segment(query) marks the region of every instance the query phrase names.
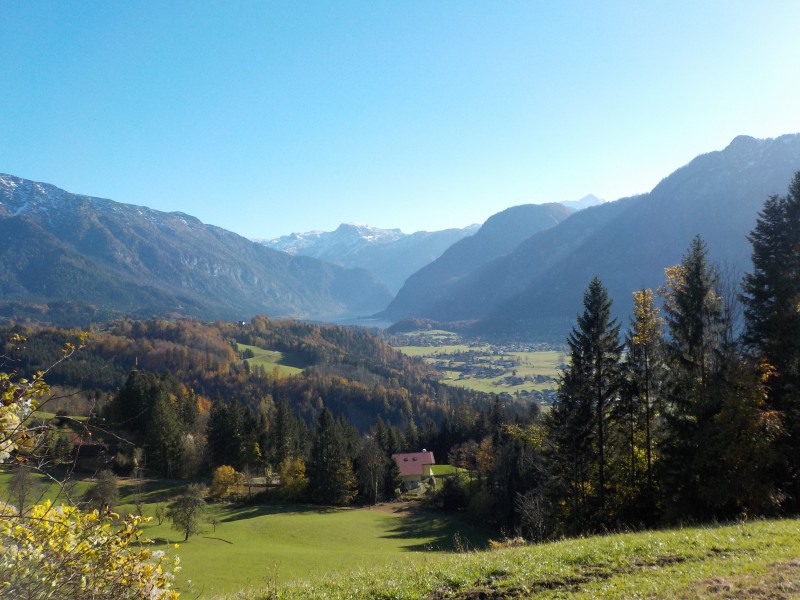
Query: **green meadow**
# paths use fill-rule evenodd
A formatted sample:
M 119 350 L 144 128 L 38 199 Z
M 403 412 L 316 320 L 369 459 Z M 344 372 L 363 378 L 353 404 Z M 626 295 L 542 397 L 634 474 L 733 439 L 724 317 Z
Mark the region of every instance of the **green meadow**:
M 529 352 L 503 351 L 490 344 L 479 344 L 448 343 L 439 345 L 406 345 L 395 348 L 408 356 L 420 358 L 440 371 L 443 377 L 443 382 L 453 386 L 489 393 L 510 393 L 540 391 L 555 389 L 556 385 L 555 381 L 560 372 L 559 366 L 564 362 L 564 353 L 557 351 L 535 351 Z M 503 372 L 495 376 L 488 376 L 475 372 L 483 367 L 495 369 Z M 535 381 L 536 376 L 549 377 L 552 381 Z M 516 377 L 524 380 L 514 383 L 510 382 L 509 377 Z M 469 363 L 463 358 L 468 352 L 472 355 Z M 448 336 L 447 341 L 458 341 Z M 429 338 L 420 337 L 427 342 Z
M 652 532 L 616 534 L 491 550 L 431 556 L 424 561 L 362 569 L 312 581 L 300 581 L 244 591 L 228 598 L 240 600 L 295 599 L 323 599 L 463 600 L 528 598 L 623 599 L 636 598 L 739 599 L 800 598 L 800 521 L 792 519 L 749 522 L 723 526 L 694 527 Z
M 456 519 L 403 504 L 389 504 L 373 508 L 337 509 L 305 505 L 255 505 L 211 504 L 203 531 L 183 543 L 183 534 L 154 519 L 144 526 L 146 535 L 155 541 L 155 547 L 180 556 L 182 568 L 175 582 L 185 598 L 224 598 L 240 600 L 350 598 L 411 600 L 545 598 L 800 598 L 800 519 L 764 520 L 646 532 L 614 534 L 536 544 L 488 549 L 486 534 Z M 134 512 L 137 496 L 146 516 L 154 516 L 159 503 L 165 504 L 183 488 L 180 482 L 121 480 L 119 513 Z M 77 497 L 92 483 L 79 480 L 71 490 Z M 5 500 L 8 474 L 0 473 L 0 493 Z M 51 485 L 45 495 L 54 498 L 58 486 Z
M 376 507 L 354 508 L 331 508 L 308 505 L 247 505 L 210 502 L 202 531 L 183 542 L 184 534 L 173 529 L 169 520 L 159 525 L 155 518 L 143 525 L 144 534 L 155 542 L 153 547 L 180 556 L 181 569 L 176 578 L 176 587 L 189 599 L 201 593 L 203 598 L 236 591 L 248 586 L 288 585 L 293 581 L 309 582 L 340 577 L 361 569 L 395 565 L 399 568 L 422 564 L 436 556 L 445 556 L 457 549 L 487 547 L 487 534 L 456 519 L 403 504 L 389 504 Z M 182 491 L 181 482 L 120 480 L 120 499 L 115 509 L 120 514 L 135 513 L 137 497 L 145 517 L 154 517 L 159 504 L 167 505 L 170 499 Z M 78 499 L 92 483 L 88 479 L 77 483 L 72 491 L 72 497 Z M 50 485 L 45 494 L 36 498 L 57 499 L 58 486 Z M 0 493 L 5 500 L 9 474 L 0 474 Z M 46 484 L 44 477 L 36 476 L 43 488 Z
M 237 344 L 237 349 L 240 353 L 249 350 L 253 353 L 253 357 L 245 360 L 250 367 L 261 366 L 268 372 L 276 372 L 284 376 L 295 375 L 302 372 L 306 365 L 296 357 L 290 354 L 277 351 L 264 349 L 256 346 L 241 344 Z

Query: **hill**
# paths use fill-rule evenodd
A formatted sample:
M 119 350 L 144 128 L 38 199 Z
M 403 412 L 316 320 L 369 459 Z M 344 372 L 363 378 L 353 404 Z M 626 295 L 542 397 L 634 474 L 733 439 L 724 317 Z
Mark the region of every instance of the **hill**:
M 517 598 L 796 598 L 800 590 L 800 565 L 798 561 L 797 520 L 749 522 L 725 526 L 684 528 L 675 530 L 597 536 L 528 546 L 445 556 L 428 555 L 422 560 L 411 557 L 390 567 L 365 565 L 361 570 L 333 575 L 321 580 L 302 580 L 261 589 L 257 585 L 234 596 L 243 600 L 264 600 L 277 597 L 298 600 L 312 598 L 430 600 L 508 599 Z
M 460 407 L 486 404 L 476 392 L 445 387 L 433 369 L 396 351 L 366 329 L 288 321 L 274 321 L 260 315 L 248 323 L 204 323 L 188 319 L 116 320 L 88 334 L 85 347 L 73 357 L 48 373 L 48 383 L 82 391 L 86 397 L 102 398 L 123 388 L 132 369 L 166 375 L 194 392 L 204 406 L 217 397 L 256 409 L 265 398 L 287 402 L 293 413 L 311 424 L 323 406 L 347 419 L 361 431 L 367 431 L 378 417 L 401 428 L 413 422 L 420 426 L 428 421 L 439 422 Z M 3 340 L 16 331 L 28 338 L 23 349 L 10 342 L 1 348 L 3 356 L 13 356 L 20 371 L 28 376 L 56 362 L 66 341 L 75 341 L 79 333 L 69 328 L 0 328 Z M 267 367 L 241 353 L 242 346 L 270 351 L 280 362 Z
M 407 317 L 432 317 L 427 312 L 430 306 L 441 304 L 448 305 L 454 300 L 449 292 L 464 277 L 474 270 L 511 251 L 521 242 L 537 232 L 553 227 L 568 217 L 572 211 L 559 203 L 536 205 L 523 205 L 510 208 L 490 217 L 475 234 L 455 243 L 437 259 L 410 276 L 395 298 L 380 317 L 397 320 Z
M 746 237 L 754 225 L 758 212 L 769 195 L 784 194 L 795 171 L 800 170 L 800 133 L 761 141 L 747 136 L 736 137 L 726 149 L 701 155 L 660 182 L 650 193 L 592 207 L 576 213 L 555 226 L 531 236 L 507 254 L 470 271 L 461 278 L 444 283 L 428 299 L 420 295 L 416 304 L 408 304 L 391 316 L 429 318 L 439 321 L 480 320 L 472 331 L 484 334 L 519 335 L 540 339 L 563 340 L 579 310 L 583 292 L 593 276 L 600 276 L 613 299 L 617 315 L 626 319 L 631 307 L 631 291 L 644 287 L 656 288 L 664 282 L 663 268 L 677 264 L 694 236 L 698 234 L 707 242 L 712 260 L 739 275 L 750 269 L 750 248 Z M 390 306 L 398 306 L 400 295 Z
M 374 274 L 376 278 L 394 293 L 401 287 L 409 275 L 436 259 L 452 244 L 476 231 L 478 226 L 432 232 L 420 231 L 408 235 L 397 229 L 383 229 L 351 223 L 342 224 L 333 232 L 318 231 L 292 234 L 275 239 L 259 241 L 262 245 L 294 255 L 309 256 L 348 268 L 364 268 Z
M 205 224 L 184 213 L 166 213 L 143 207 L 69 193 L 54 186 L 0 174 L 0 314 L 19 318 L 24 316 L 64 323 L 80 323 L 122 313 L 142 316 L 172 314 L 196 316 L 209 319 L 242 319 L 258 314 L 314 318 L 367 314 L 385 305 L 392 296 L 365 270 L 346 269 L 307 257 L 292 256 L 266 248 L 226 230 Z

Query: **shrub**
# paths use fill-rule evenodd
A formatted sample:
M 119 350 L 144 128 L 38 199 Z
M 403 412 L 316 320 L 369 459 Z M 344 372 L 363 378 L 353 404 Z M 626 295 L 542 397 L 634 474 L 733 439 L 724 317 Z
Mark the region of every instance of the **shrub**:
M 20 519 L 11 507 L 0 507 L 0 596 L 14 598 L 68 600 L 174 600 L 179 596 L 171 587 L 174 571 L 179 570 L 177 557 L 172 563 L 162 551 L 154 552 L 145 546 L 149 541 L 141 538 L 140 518 L 131 515 L 118 522 L 117 515 L 95 511 L 84 513 L 75 507 L 63 506 L 54 507 L 48 502 L 31 508 L 29 516 Z

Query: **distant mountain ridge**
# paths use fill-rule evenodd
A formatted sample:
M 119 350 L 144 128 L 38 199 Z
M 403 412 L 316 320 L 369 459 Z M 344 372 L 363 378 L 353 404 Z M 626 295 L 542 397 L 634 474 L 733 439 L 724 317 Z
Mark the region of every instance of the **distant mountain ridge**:
M 407 317 L 429 317 L 431 312 L 428 308 L 434 306 L 449 306 L 458 300 L 450 296 L 450 290 L 458 286 L 458 282 L 474 270 L 512 251 L 523 241 L 538 232 L 553 227 L 571 215 L 572 211 L 558 202 L 545 204 L 529 204 L 512 207 L 490 217 L 473 236 L 467 237 L 454 244 L 439 258 L 413 274 L 380 317 L 395 320 Z M 420 310 L 430 314 L 419 314 Z
M 294 257 L 262 246 L 221 228 L 203 224 L 197 219 L 183 213 L 169 213 L 66 192 L 54 186 L 9 175 L 0 175 L 0 313 L 15 317 L 28 312 L 46 319 L 53 306 L 72 306 L 76 316 L 126 313 L 140 315 L 175 313 L 211 319 L 247 318 L 258 313 L 288 317 L 319 318 L 370 313 L 386 304 L 392 295 L 364 270 L 346 269 L 307 257 Z
M 477 225 L 461 229 L 450 229 L 432 232 L 421 231 L 406 235 L 399 229 L 382 229 L 361 224 L 348 223 L 340 225 L 334 232 L 314 231 L 302 233 L 294 233 L 271 240 L 255 240 L 265 246 L 294 255 L 309 256 L 346 267 L 367 269 L 392 291 L 396 292 L 411 274 L 437 258 L 455 242 L 477 231 Z
M 394 319 L 413 317 L 443 321 L 478 320 L 472 332 L 542 339 L 563 340 L 580 309 L 582 294 L 592 277 L 600 276 L 613 299 L 616 313 L 625 322 L 630 311 L 632 292 L 643 287 L 656 288 L 664 283 L 664 268 L 678 263 L 693 237 L 699 233 L 709 246 L 711 260 L 737 272 L 739 276 L 750 269 L 750 247 L 746 237 L 755 223 L 757 214 L 770 194 L 785 194 L 794 172 L 800 169 L 800 134 L 792 134 L 762 141 L 745 135 L 735 138 L 725 149 L 700 155 L 661 181 L 650 193 L 600 205 L 577 212 L 554 227 L 536 233 L 507 254 L 475 268 L 457 280 L 446 282 L 438 294 L 427 299 L 420 295 L 416 304 L 402 306 L 398 302 L 403 290 L 389 307 L 403 307 L 390 315 Z
M 607 202 L 591 194 L 590 194 L 578 200 L 572 201 L 562 201 L 561 204 L 575 211 L 578 211 Z

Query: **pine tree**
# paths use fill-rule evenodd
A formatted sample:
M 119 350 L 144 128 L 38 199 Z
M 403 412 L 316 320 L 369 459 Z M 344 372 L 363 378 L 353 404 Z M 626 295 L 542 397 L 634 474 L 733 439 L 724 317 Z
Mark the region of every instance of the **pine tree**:
M 351 460 L 347 457 L 348 445 L 347 440 L 343 438 L 328 408 L 323 408 L 319 416 L 308 466 L 309 492 L 313 501 L 325 504 L 347 504 L 355 497 L 356 482 Z
M 703 459 L 707 432 L 719 407 L 719 397 L 711 393 L 713 380 L 721 369 L 722 347 L 727 336 L 722 301 L 717 290 L 719 281 L 716 272 L 708 263 L 706 244 L 697 236 L 693 240 L 681 263 L 665 270 L 668 282 L 659 292 L 663 297 L 669 336 L 665 344 L 665 357 L 669 371 L 664 390 L 664 404 L 665 436 L 661 441 L 659 451 L 662 457 L 660 464 L 664 491 L 668 493 L 671 510 L 680 515 L 697 515 L 705 510 L 699 495 L 700 482 L 706 470 L 713 469 L 714 465 Z
M 145 437 L 145 446 L 149 466 L 168 478 L 173 477 L 173 471 L 177 469 L 181 448 L 182 430 L 176 407 L 171 396 L 162 390 L 157 393 L 152 406 L 152 410 Z
M 622 347 L 619 341 L 620 326 L 611 316 L 611 302 L 599 278 L 593 278 L 584 295 L 584 313 L 580 315 L 567 341 L 570 351 L 570 363 L 563 374 L 557 401 L 550 422 L 552 438 L 556 446 L 554 471 L 568 485 L 572 514 L 567 517 L 579 530 L 591 525 L 602 525 L 607 519 L 607 430 L 610 404 L 617 394 L 620 381 L 620 359 Z
M 773 196 L 766 201 L 753 230 L 748 238 L 752 245 L 753 272 L 744 277 L 742 301 L 745 307 L 745 341 L 770 372 L 767 380 L 768 406 L 782 415 L 787 434 L 784 450 L 787 467 L 784 477 L 789 484 L 795 511 L 800 505 L 800 172 L 796 173 L 785 197 Z

